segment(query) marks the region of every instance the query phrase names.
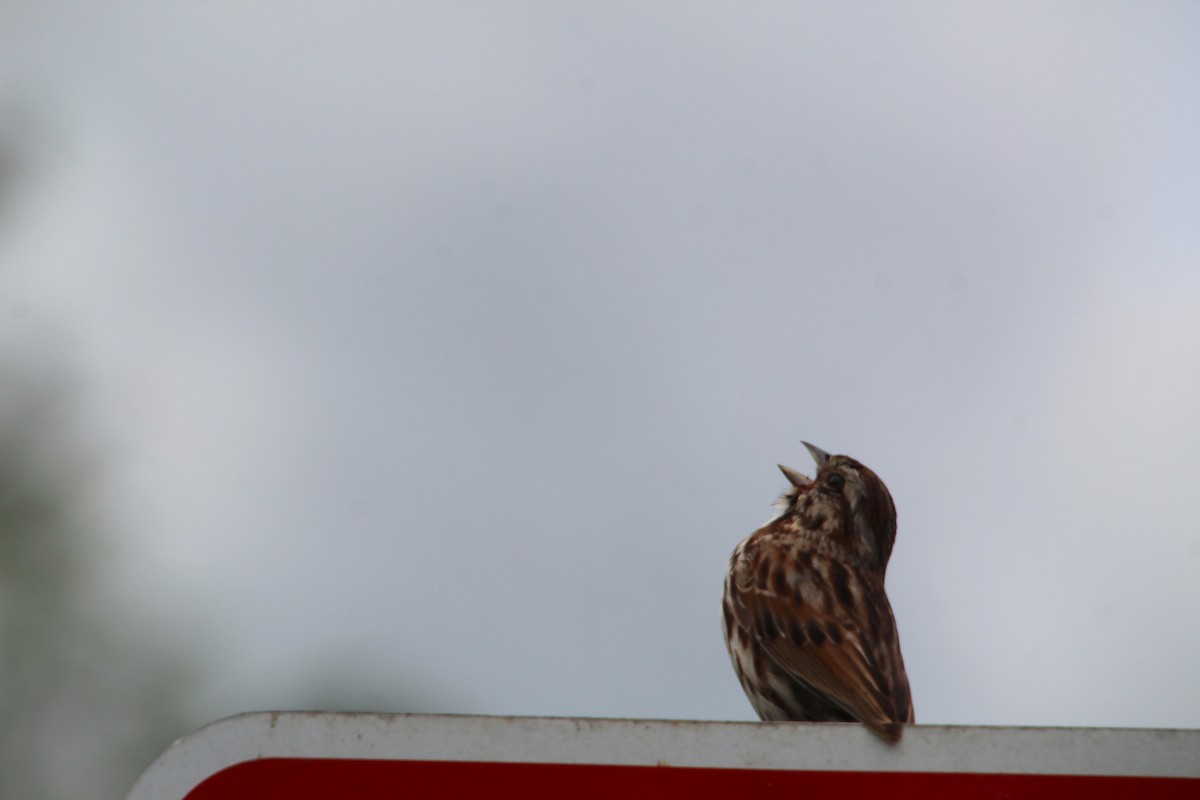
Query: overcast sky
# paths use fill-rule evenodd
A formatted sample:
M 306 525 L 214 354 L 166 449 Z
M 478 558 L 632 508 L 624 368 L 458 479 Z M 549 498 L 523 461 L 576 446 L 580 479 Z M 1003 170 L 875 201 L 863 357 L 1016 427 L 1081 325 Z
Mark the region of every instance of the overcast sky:
M 101 567 L 107 594 L 134 609 L 128 624 L 159 624 L 197 654 L 212 714 L 295 706 L 317 680 L 391 700 L 418 686 L 430 711 L 752 720 L 719 634 L 719 596 L 730 550 L 769 517 L 785 482 L 774 464 L 811 468 L 800 439 L 861 459 L 885 479 L 898 505 L 899 534 L 888 578 L 920 723 L 1200 727 L 1200 530 L 1195 513 L 1200 446 L 1200 5 L 1189 3 L 127 3 L 7 2 L 0 6 L 0 130 L 28 162 L 0 247 L 0 346 L 10 357 L 53 358 L 79 377 L 84 420 L 107 456 L 99 505 L 114 533 Z

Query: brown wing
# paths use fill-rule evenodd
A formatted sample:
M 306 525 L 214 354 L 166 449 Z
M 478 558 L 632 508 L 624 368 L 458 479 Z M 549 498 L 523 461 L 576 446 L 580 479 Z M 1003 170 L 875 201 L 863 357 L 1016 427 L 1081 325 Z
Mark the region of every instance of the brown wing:
M 833 589 L 834 580 L 827 580 L 830 569 L 849 572 L 839 564 L 834 568 L 827 559 L 811 559 L 810 569 L 761 579 L 762 571 L 757 569 L 738 582 L 740 614 L 762 649 L 792 679 L 826 697 L 881 736 L 896 742 L 903 732 L 899 723 L 914 721 L 891 610 L 881 589 L 873 591 L 853 576 L 845 576 L 846 583 L 855 582 L 855 592 L 846 584 L 841 591 Z M 873 649 L 865 632 L 870 628 L 879 642 Z M 810 581 L 809 591 L 801 591 L 800 582 Z

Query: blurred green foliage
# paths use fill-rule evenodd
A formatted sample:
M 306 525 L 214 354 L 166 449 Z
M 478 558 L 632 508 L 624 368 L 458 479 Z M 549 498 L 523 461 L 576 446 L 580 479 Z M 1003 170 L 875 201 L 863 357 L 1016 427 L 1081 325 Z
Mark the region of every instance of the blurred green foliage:
M 77 438 L 66 382 L 41 368 L 9 360 L 0 370 L 0 797 L 38 800 L 122 797 L 144 765 L 189 727 L 182 710 L 190 682 L 181 657 L 152 635 L 128 624 L 115 604 L 107 601 L 93 566 L 104 547 L 103 526 L 87 502 L 100 464 Z
M 74 359 L 28 337 L 15 345 L 14 326 L 30 324 L 23 298 L 6 294 L 0 279 L 0 800 L 112 800 L 124 797 L 139 773 L 177 738 L 216 718 L 248 709 L 223 697 L 221 671 L 213 664 L 192 666 L 199 653 L 219 650 L 219 642 L 208 648 L 170 629 L 171 620 L 144 606 L 131 613 L 109 567 L 124 561 L 106 509 L 104 450 L 85 429 L 79 412 L 88 395 L 73 382 Z M 264 703 L 250 706 L 319 710 L 470 711 L 460 692 L 439 690 L 427 677 L 404 674 L 339 653 L 317 655 L 297 668 L 281 695 L 278 676 L 263 676 Z M 55 152 L 27 113 L 0 100 L 0 256 L 42 164 L 53 163 Z
M 13 326 L 25 324 L 16 299 L 0 294 L 0 798 L 17 800 L 106 800 L 123 797 L 140 771 L 173 740 L 195 725 L 182 710 L 194 684 L 183 659 L 161 636 L 132 622 L 102 584 L 98 558 L 113 546 L 95 500 L 104 463 L 79 426 L 68 359 L 48 358 L 45 352 L 29 352 L 12 344 Z M 21 115 L 4 113 L 0 127 L 0 248 L 6 244 L 6 224 L 35 163 L 29 139 L 13 123 Z

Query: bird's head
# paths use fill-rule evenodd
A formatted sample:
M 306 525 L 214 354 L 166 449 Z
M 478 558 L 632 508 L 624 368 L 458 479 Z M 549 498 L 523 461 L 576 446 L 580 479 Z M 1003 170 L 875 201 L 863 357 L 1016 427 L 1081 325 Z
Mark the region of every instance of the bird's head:
M 795 514 L 803 518 L 807 530 L 815 530 L 836 538 L 841 548 L 882 573 L 886 568 L 896 536 L 896 511 L 891 495 L 882 481 L 872 470 L 849 456 L 832 455 L 804 441 L 817 466 L 816 477 L 811 479 L 796 470 L 778 465 L 792 487 L 780 500 L 784 516 Z

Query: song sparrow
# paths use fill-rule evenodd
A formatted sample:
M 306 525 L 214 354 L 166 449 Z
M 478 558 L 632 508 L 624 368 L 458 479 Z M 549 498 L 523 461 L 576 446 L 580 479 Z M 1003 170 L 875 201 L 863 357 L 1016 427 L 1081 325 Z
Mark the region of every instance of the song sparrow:
M 860 721 L 884 739 L 895 743 L 902 737 L 902 724 L 915 722 L 894 616 L 884 589 L 885 572 L 896 534 L 896 510 L 887 488 L 873 471 L 849 456 L 829 454 L 804 442 L 819 468 L 815 480 L 787 467 L 779 466 L 793 487 L 778 501 L 783 513 L 740 543 L 734 550 L 724 588 L 723 629 L 732 662 L 750 702 L 762 720 L 825 721 Z

